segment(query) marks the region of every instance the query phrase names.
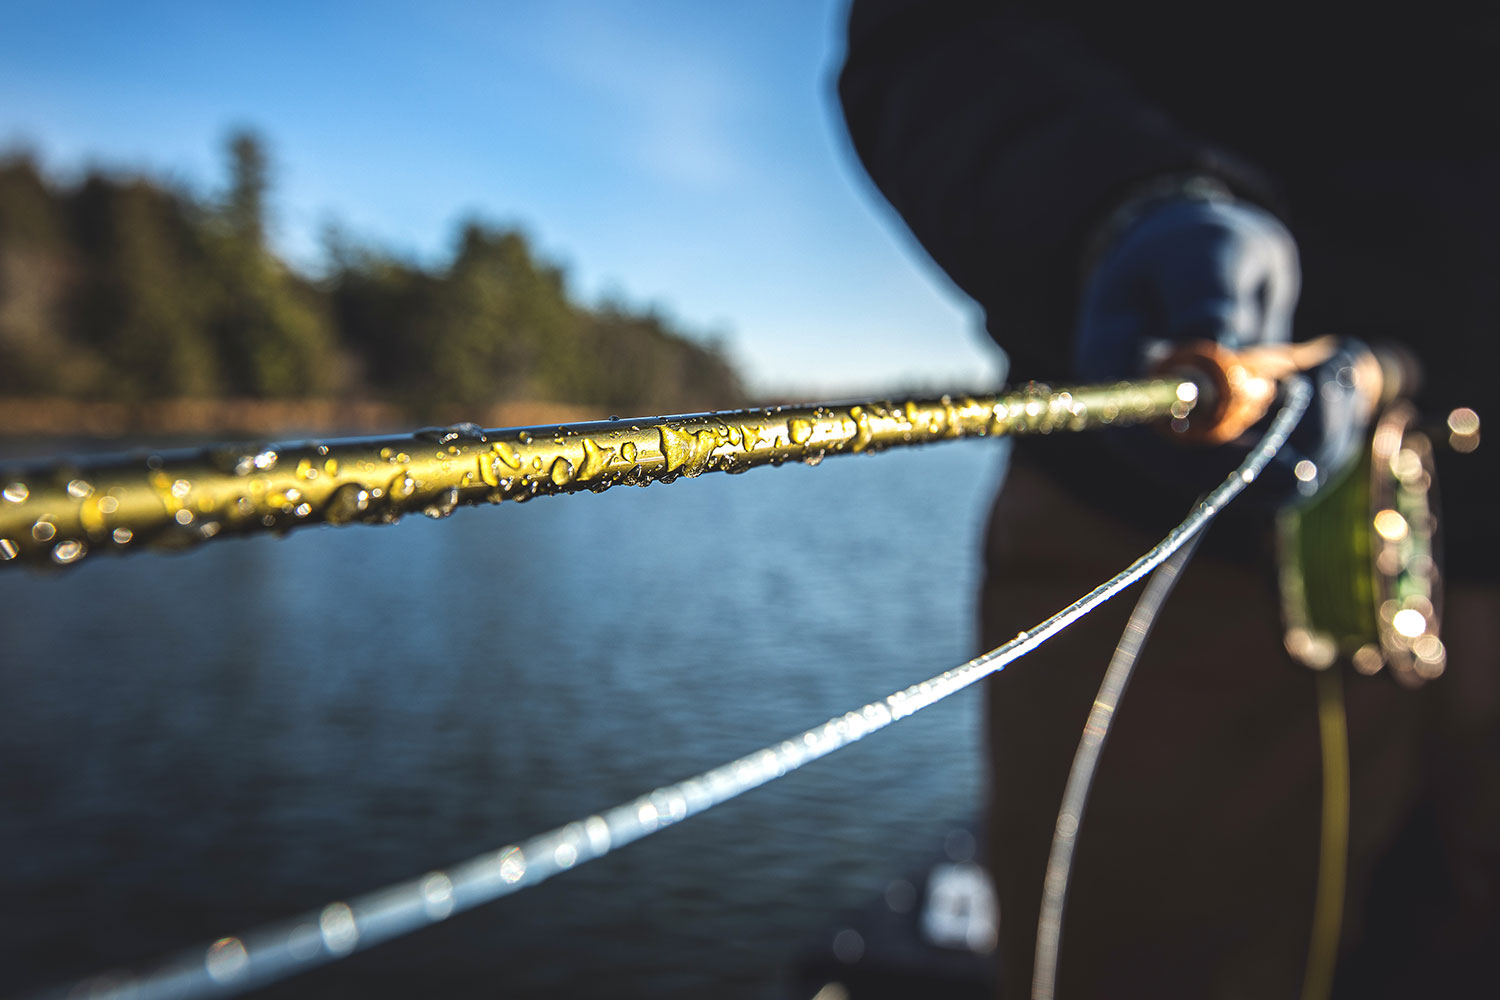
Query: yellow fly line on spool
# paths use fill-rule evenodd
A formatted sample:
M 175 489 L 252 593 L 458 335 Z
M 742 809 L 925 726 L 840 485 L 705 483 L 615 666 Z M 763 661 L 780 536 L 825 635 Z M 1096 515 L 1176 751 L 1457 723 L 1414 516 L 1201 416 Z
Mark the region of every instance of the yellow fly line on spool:
M 1416 427 L 1416 411 L 1407 403 L 1396 403 L 1378 417 L 1368 449 L 1345 474 L 1306 503 L 1286 509 L 1279 518 L 1280 572 L 1286 647 L 1293 657 L 1318 670 L 1345 658 L 1361 673 L 1373 674 L 1385 667 L 1402 684 L 1414 687 L 1443 673 L 1447 653 L 1439 636 L 1442 602 L 1436 515 L 1431 501 L 1435 473 L 1431 443 Z

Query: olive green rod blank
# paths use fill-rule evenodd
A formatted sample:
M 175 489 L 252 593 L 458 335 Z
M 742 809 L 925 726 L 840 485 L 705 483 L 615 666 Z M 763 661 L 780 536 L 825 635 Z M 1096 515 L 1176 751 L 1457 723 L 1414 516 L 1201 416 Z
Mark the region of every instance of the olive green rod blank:
M 780 407 L 644 419 L 614 419 L 563 426 L 483 430 L 468 423 L 406 435 L 269 446 L 212 446 L 205 449 L 74 461 L 47 461 L 0 470 L 0 566 L 76 564 L 90 554 L 188 546 L 214 538 L 261 531 L 282 532 L 311 523 L 393 523 L 410 512 L 442 518 L 458 506 L 665 481 L 712 471 L 735 473 L 794 460 L 816 465 L 823 457 L 976 436 L 1073 431 L 1187 416 L 1197 396 L 1196 382 L 1168 378 L 1106 385 L 1054 389 L 1034 383 L 1009 394 Z

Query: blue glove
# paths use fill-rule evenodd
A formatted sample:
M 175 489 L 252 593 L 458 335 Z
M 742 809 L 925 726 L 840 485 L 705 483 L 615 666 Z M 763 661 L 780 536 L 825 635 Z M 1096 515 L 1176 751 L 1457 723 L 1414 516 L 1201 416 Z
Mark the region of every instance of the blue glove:
M 1300 286 L 1300 269 L 1295 239 L 1278 219 L 1255 206 L 1231 201 L 1182 198 L 1161 202 L 1130 222 L 1101 252 L 1084 286 L 1073 344 L 1076 374 L 1089 381 L 1141 377 L 1176 343 L 1209 338 L 1233 350 L 1288 341 Z M 1309 374 L 1317 389 L 1312 410 L 1305 416 L 1275 468 L 1266 470 L 1272 486 L 1260 494 L 1277 502 L 1296 494 L 1309 495 L 1351 461 L 1361 443 L 1369 404 L 1355 388 L 1354 363 L 1362 345 L 1347 341 L 1333 358 Z M 1208 463 L 1188 449 L 1158 442 L 1145 432 L 1118 435 L 1116 443 L 1157 472 L 1205 488 L 1213 482 L 1205 469 L 1225 463 Z
M 1151 365 L 1156 345 L 1198 339 L 1214 340 L 1232 349 L 1290 340 L 1292 316 L 1300 290 L 1300 269 L 1296 245 L 1290 233 L 1276 218 L 1254 206 L 1232 202 L 1182 199 L 1162 203 L 1127 226 L 1099 257 L 1084 290 L 1073 348 L 1078 375 L 1091 380 L 1142 376 Z

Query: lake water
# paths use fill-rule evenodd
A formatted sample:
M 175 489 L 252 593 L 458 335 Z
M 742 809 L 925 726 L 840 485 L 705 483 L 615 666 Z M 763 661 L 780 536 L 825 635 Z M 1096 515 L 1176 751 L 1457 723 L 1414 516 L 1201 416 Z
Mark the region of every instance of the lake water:
M 975 441 L 655 486 L 461 511 L 441 523 L 413 517 L 394 527 L 325 529 L 212 544 L 192 553 L 92 559 L 70 573 L 0 572 L 0 929 L 0 992 L 8 995 L 151 959 L 450 864 L 590 813 L 771 743 L 973 656 L 979 537 L 1004 456 L 995 442 Z M 269 997 L 554 996 L 558 995 L 780 997 L 789 958 L 834 919 L 932 858 L 950 827 L 975 815 L 982 792 L 978 691 L 969 691 L 738 800 L 542 885 L 264 992 Z

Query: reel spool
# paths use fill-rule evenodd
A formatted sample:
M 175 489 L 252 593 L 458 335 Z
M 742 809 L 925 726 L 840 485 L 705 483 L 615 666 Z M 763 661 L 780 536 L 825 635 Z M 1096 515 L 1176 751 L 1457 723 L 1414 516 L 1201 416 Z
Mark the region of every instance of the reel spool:
M 1314 669 L 1325 669 L 1345 657 L 1358 672 L 1372 676 L 1384 667 L 1401 685 L 1414 688 L 1442 674 L 1447 655 L 1439 634 L 1442 607 L 1433 451 L 1429 439 L 1416 428 L 1416 411 L 1409 403 L 1397 402 L 1386 408 L 1376 420 L 1370 446 L 1351 468 L 1311 499 L 1283 512 L 1278 519 L 1279 570 L 1286 648 L 1293 658 Z

